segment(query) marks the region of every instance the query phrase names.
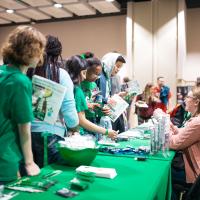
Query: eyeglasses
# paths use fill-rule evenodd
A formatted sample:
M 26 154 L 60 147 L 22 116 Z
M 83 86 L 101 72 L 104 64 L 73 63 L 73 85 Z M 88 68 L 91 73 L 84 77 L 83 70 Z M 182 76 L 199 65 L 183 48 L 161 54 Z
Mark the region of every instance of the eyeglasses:
M 186 97 L 185 95 L 185 99 L 196 99 L 196 97 L 191 96 L 187 95 Z

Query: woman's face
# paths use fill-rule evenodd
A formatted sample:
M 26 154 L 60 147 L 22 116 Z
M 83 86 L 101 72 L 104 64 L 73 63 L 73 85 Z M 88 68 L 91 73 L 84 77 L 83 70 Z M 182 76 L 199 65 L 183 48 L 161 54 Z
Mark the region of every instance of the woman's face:
M 36 68 L 38 64 L 41 60 L 41 58 L 39 57 L 35 57 L 30 60 L 29 68 Z
M 28 67 L 31 68 L 35 68 L 39 65 L 41 66 L 43 63 L 43 58 L 44 48 L 40 48 L 40 46 L 37 42 L 37 44 L 33 44 L 32 47 L 34 50 L 35 51 L 37 51 L 37 53 L 35 53 L 34 57 L 31 58 L 29 63 L 30 63 Z
M 186 105 L 185 110 L 193 114 L 195 114 L 197 110 L 199 102 L 199 100 L 194 97 L 192 92 L 191 90 L 185 98 L 185 103 Z
M 119 61 L 117 61 L 112 71 L 111 76 L 114 76 L 119 72 L 123 65 L 123 63 Z
M 87 70 L 86 76 L 86 80 L 90 82 L 95 82 L 98 78 L 100 75 L 102 71 L 102 67 L 101 66 L 97 66 L 95 69 L 91 70 Z

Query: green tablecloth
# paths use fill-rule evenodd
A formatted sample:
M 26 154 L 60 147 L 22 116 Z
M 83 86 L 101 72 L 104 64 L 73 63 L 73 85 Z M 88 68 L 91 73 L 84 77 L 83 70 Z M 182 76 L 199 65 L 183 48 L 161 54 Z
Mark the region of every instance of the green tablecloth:
M 116 147 L 113 148 L 124 148 L 128 146 L 130 146 L 136 148 L 140 147 L 141 146 L 146 146 L 150 147 L 150 140 L 148 139 L 132 139 L 126 142 L 121 142 L 119 143 L 120 145 Z M 170 151 L 169 150 L 168 155 L 164 156 L 163 155 L 161 151 L 159 152 L 155 155 L 147 155 L 148 159 L 160 160 L 171 161 L 173 158 L 175 153 L 173 152 L 175 151 Z M 120 154 L 112 154 L 99 152 L 99 155 L 106 155 L 122 157 L 136 157 L 136 155 L 130 155 L 126 154 L 128 155 Z
M 114 179 L 96 178 L 95 183 L 94 181 L 86 191 L 80 192 L 78 196 L 73 198 L 75 200 L 120 200 L 124 199 L 129 200 L 163 200 L 167 199 L 170 200 L 171 190 L 170 183 L 171 185 L 170 163 L 169 161 L 157 160 L 153 160 L 149 159 L 145 161 L 135 161 L 134 158 L 106 156 L 101 155 L 96 157 L 96 158 L 92 164 L 92 166 L 102 167 L 106 167 L 115 168 L 118 175 Z M 67 187 L 69 185 L 69 181 L 75 176 L 75 168 L 63 166 L 56 165 L 52 165 L 47 167 L 42 170 L 43 173 L 50 169 L 58 169 L 63 170 L 63 173 L 51 178 L 59 181 L 59 183 L 52 187 L 48 191 L 41 193 L 28 193 L 22 192 L 13 199 L 15 200 L 41 200 L 45 199 L 50 200 L 60 200 L 65 198 L 55 195 L 55 191 L 63 187 Z M 39 177 L 35 177 L 34 179 L 39 179 Z

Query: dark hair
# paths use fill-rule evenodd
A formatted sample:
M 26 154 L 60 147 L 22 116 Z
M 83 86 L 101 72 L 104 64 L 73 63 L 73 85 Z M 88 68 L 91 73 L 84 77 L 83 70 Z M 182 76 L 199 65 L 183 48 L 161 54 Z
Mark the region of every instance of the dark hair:
M 51 35 L 47 35 L 46 37 L 47 41 L 45 49 L 44 60 L 43 66 L 39 67 L 41 66 L 36 67 L 36 69 L 31 71 L 29 70 L 27 74 L 29 75 L 27 76 L 32 76 L 35 74 L 46 78 L 56 82 L 58 83 L 60 82 L 59 77 L 59 68 L 64 66 L 62 59 L 61 52 L 62 54 L 62 45 L 58 38 Z M 59 56 L 61 61 L 59 61 L 58 62 Z
M 94 57 L 94 53 L 87 51 L 89 52 L 82 53 L 81 56 L 83 59 L 93 58 Z
M 126 62 L 123 56 L 118 56 L 117 61 L 116 59 L 116 63 L 119 62 L 126 63 Z
M 87 68 L 90 72 L 91 71 L 95 70 L 97 66 L 101 66 L 102 68 L 102 63 L 101 62 L 98 58 L 92 57 L 94 58 L 90 58 L 86 60 L 87 64 Z
M 126 83 L 130 81 L 130 78 L 128 77 L 124 77 L 123 79 L 124 83 Z
M 165 78 L 163 76 L 159 76 L 158 78 L 157 76 L 157 81 L 162 78 Z
M 75 85 L 81 84 L 80 83 L 80 74 L 82 70 L 86 70 L 87 68 L 87 64 L 86 60 L 82 59 L 80 55 L 79 57 L 77 54 L 77 56 L 73 56 L 69 59 L 66 62 L 66 69 L 68 72 L 74 84 Z

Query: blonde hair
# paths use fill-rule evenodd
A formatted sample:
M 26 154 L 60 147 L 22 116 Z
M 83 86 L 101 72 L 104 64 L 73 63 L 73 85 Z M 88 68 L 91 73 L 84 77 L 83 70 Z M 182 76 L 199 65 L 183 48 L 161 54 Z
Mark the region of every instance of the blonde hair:
M 151 89 L 153 86 L 153 84 L 151 83 L 147 83 L 144 90 L 143 95 L 143 97 L 146 103 L 149 103 L 149 99 L 151 96 Z
M 44 49 L 46 42 L 45 36 L 35 28 L 30 26 L 19 26 L 11 32 L 8 37 L 1 50 L 4 62 L 6 62 L 6 64 L 10 64 L 23 65 L 28 66 L 33 58 L 38 57 L 42 60 Z
M 197 100 L 199 101 L 197 111 L 195 115 L 198 115 L 200 112 L 200 86 L 194 86 L 192 89 L 193 97 Z

